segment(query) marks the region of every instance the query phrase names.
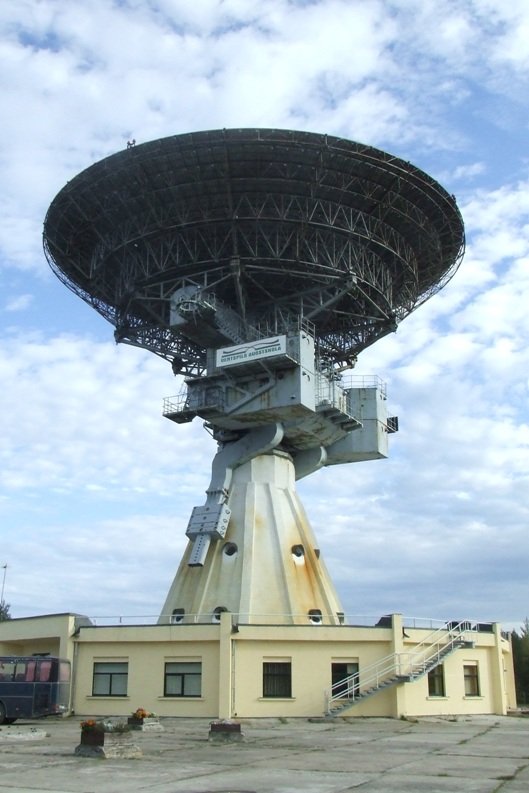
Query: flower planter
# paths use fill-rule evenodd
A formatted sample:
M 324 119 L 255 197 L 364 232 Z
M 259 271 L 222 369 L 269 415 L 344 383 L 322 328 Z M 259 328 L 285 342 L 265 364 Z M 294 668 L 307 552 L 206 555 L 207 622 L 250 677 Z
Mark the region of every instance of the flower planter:
M 240 723 L 225 721 L 227 722 L 210 722 L 210 732 L 227 733 L 241 733 L 241 727 Z
M 104 731 L 100 730 L 88 730 L 81 732 L 81 739 L 80 744 L 86 746 L 103 746 L 105 739 L 105 735 Z
M 163 728 L 157 717 L 146 717 L 140 718 L 134 716 L 128 717 L 127 722 L 131 730 L 152 731 L 161 731 Z
M 134 743 L 131 732 L 109 732 L 106 736 L 106 740 L 104 750 L 104 756 L 108 759 L 112 758 L 117 759 L 132 759 L 142 757 L 142 752 L 139 746 Z
M 81 741 L 74 751 L 77 756 L 92 758 L 117 759 L 133 759 L 140 758 L 142 754 L 141 748 L 133 742 L 131 732 L 115 732 L 111 731 L 107 732 L 93 730 L 81 733 Z
M 219 721 L 210 722 L 210 728 L 208 738 L 210 742 L 237 742 L 242 741 L 244 736 L 241 730 L 241 723 L 230 720 L 221 720 Z

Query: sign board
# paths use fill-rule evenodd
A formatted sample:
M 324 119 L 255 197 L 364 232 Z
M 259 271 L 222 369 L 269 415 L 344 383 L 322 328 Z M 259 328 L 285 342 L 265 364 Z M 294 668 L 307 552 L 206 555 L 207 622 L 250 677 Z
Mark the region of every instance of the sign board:
M 286 335 L 281 335 L 273 337 L 254 341 L 231 347 L 218 349 L 216 352 L 216 367 L 224 367 L 238 365 L 252 361 L 263 359 L 279 355 L 286 354 Z

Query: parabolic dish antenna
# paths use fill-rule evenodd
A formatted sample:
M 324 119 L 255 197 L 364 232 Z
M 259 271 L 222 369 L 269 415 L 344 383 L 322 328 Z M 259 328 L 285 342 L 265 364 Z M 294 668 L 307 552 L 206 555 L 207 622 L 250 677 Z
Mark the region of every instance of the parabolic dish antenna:
M 192 375 L 206 371 L 206 349 L 279 333 L 300 317 L 313 323 L 317 354 L 337 366 L 347 365 L 366 347 L 396 328 L 398 323 L 445 284 L 454 273 L 462 257 L 464 245 L 463 223 L 454 199 L 437 182 L 411 164 L 369 146 L 321 134 L 271 129 L 232 129 L 178 135 L 131 147 L 96 163 L 71 180 L 52 201 L 44 224 L 44 248 L 50 265 L 59 278 L 115 326 L 117 340 L 141 346 L 175 362 L 175 370 Z
M 342 373 L 353 366 L 359 352 L 396 328 L 399 322 L 442 287 L 456 271 L 464 251 L 464 227 L 454 199 L 437 182 L 411 164 L 376 149 L 336 137 L 310 133 L 269 129 L 234 129 L 179 135 L 131 147 L 96 163 L 70 181 L 54 199 L 45 218 L 44 247 L 50 265 L 60 279 L 115 326 L 115 339 L 147 349 L 171 361 L 174 372 L 186 375 L 184 392 L 165 404 L 164 415 L 179 424 L 200 416 L 219 443 L 205 505 L 194 508 L 186 532 L 189 542 L 159 621 L 218 620 L 225 610 L 251 621 L 341 623 L 343 614 L 293 483 L 323 466 L 387 457 L 387 435 L 397 429 L 396 420 L 387 417 L 384 388 L 379 381 L 346 382 Z

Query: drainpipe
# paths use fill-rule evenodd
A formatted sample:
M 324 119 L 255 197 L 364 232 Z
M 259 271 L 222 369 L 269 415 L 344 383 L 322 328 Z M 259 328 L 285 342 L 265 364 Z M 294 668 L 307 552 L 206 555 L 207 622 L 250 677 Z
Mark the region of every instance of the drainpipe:
M 75 706 L 75 700 L 77 692 L 77 682 L 79 647 L 77 639 L 74 636 L 73 641 L 73 655 L 71 665 L 71 678 L 70 701 L 70 706 L 69 715 L 73 715 L 76 713 Z
M 73 715 L 75 712 L 74 706 L 77 669 L 77 659 L 78 653 L 76 617 L 70 614 L 67 623 L 67 635 L 65 639 L 62 635 L 60 641 L 61 645 L 59 655 L 61 658 L 65 658 L 70 661 L 71 678 L 70 681 L 70 695 L 68 711 L 68 715 Z M 64 648 L 62 646 L 64 639 Z
M 493 630 L 495 641 L 493 651 L 492 667 L 491 671 L 493 695 L 494 711 L 495 715 L 507 715 L 506 671 L 505 673 L 502 645 L 501 625 L 498 623 L 493 623 Z
M 396 655 L 397 674 L 404 673 L 407 671 L 399 668 L 399 656 L 404 653 L 403 628 L 403 618 L 401 613 L 392 614 L 392 652 Z M 394 717 L 399 718 L 406 715 L 406 692 L 404 683 L 399 683 L 391 689 L 394 693 L 393 701 Z M 405 666 L 407 659 L 403 658 Z
M 219 637 L 219 668 L 218 683 L 219 687 L 218 710 L 218 718 L 222 720 L 225 719 L 231 719 L 232 711 L 232 614 L 229 612 L 221 612 L 220 616 Z

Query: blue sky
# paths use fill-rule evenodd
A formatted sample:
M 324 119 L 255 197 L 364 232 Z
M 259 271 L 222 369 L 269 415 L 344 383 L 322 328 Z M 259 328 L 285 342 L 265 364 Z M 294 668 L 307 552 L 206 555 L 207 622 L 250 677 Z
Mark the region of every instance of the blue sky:
M 397 610 L 411 617 L 495 619 L 516 626 L 529 612 L 529 108 L 529 5 L 523 0 L 352 0 L 195 0 L 84 0 L 8 0 L 0 5 L 2 120 L 0 144 L 0 324 L 0 565 L 8 563 L 5 596 L 14 617 L 70 610 L 92 615 L 157 615 L 185 546 L 185 529 L 192 506 L 203 503 L 214 445 L 197 421 L 179 428 L 161 417 L 162 399 L 180 389 L 167 364 L 146 352 L 114 344 L 111 326 L 69 291 L 51 274 L 41 249 L 42 224 L 49 203 L 69 178 L 94 162 L 125 147 L 129 137 L 141 142 L 188 131 L 226 127 L 285 127 L 339 135 L 384 149 L 426 170 L 456 196 L 466 224 L 467 253 L 458 273 L 445 289 L 402 323 L 399 330 L 360 355 L 358 373 L 376 373 L 387 382 L 391 413 L 400 415 L 400 432 L 392 438 L 390 459 L 323 470 L 300 483 L 300 492 L 347 614 L 375 616 Z

